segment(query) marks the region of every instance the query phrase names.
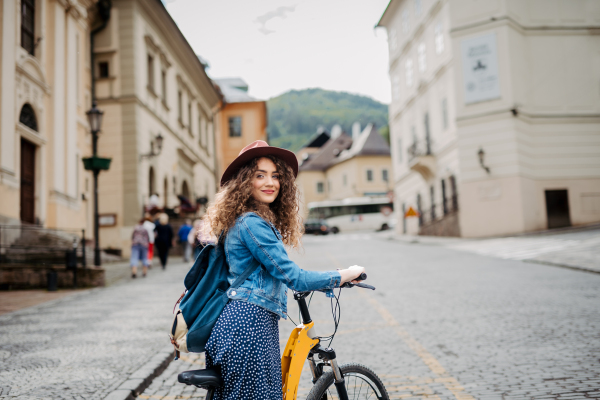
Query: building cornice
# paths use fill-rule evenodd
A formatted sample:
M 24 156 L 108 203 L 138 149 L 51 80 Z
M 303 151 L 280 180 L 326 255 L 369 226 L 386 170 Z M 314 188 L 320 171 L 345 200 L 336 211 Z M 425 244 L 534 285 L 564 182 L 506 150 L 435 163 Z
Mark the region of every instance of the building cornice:
M 199 77 L 192 82 L 209 104 L 210 109 L 221 100 L 219 93 L 213 85 L 212 81 L 207 75 L 203 65 L 200 61 L 192 48 L 164 6 L 161 0 L 139 0 L 138 2 L 145 12 L 159 28 L 159 31 L 166 37 L 172 38 L 169 43 L 175 57 L 179 58 L 181 67 L 187 71 L 187 75 L 191 77 Z

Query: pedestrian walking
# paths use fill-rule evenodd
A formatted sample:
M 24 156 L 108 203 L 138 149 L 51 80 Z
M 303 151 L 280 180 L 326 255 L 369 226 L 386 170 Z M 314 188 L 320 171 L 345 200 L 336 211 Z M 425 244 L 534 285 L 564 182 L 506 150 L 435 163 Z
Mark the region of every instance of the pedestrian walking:
M 148 268 L 152 267 L 153 256 L 154 252 L 155 229 L 156 225 L 151 220 L 150 214 L 146 214 L 145 219 L 143 225 L 147 232 L 148 232 L 149 240 L 147 257 L 148 263 Z
M 287 287 L 297 291 L 324 289 L 332 297 L 332 289 L 357 278 L 365 269 L 357 266 L 344 270 L 321 272 L 303 270 L 289 258 L 284 245 L 297 249 L 301 246 L 302 221 L 298 213 L 299 199 L 295 178 L 298 170 L 297 158 L 291 151 L 269 146 L 265 141 L 257 141 L 245 147 L 225 171 L 221 179 L 221 190 L 203 218 L 203 237 L 218 237 L 224 244 L 229 270 L 228 280 L 231 284 L 244 270 L 253 265 L 257 268 L 238 289 L 228 291 L 229 301 L 219 318 L 206 345 L 206 366 L 218 368 L 224 380 L 224 386 L 217 389 L 215 398 L 224 400 L 243 399 L 282 399 L 282 384 L 278 323 L 279 317 L 287 318 Z
M 165 269 L 167 264 L 168 256 L 169 251 L 173 244 L 173 231 L 171 226 L 169 223 L 169 216 L 165 213 L 161 213 L 159 217 L 158 222 L 155 229 L 155 248 L 157 249 L 162 269 Z
M 191 255 L 191 245 L 188 240 L 189 233 L 192 229 L 191 219 L 186 219 L 184 225 L 182 225 L 178 231 L 178 239 L 183 252 L 183 258 L 184 262 L 189 262 Z
M 144 225 L 145 219 L 142 219 L 134 228 L 132 235 L 132 241 L 130 262 L 132 273 L 132 278 L 137 278 L 137 271 L 138 263 L 141 261 L 143 269 L 143 277 L 145 277 L 147 273 L 147 268 L 148 264 L 147 257 L 149 241 L 149 235 Z

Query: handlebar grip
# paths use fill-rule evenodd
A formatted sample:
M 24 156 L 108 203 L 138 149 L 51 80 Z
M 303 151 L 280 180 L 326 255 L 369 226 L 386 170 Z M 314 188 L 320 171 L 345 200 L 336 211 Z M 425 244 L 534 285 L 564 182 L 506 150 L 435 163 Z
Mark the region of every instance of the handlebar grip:
M 367 278 L 367 274 L 365 273 L 360 274 L 362 275 L 358 275 L 360 276 L 355 279 L 356 280 L 366 280 Z

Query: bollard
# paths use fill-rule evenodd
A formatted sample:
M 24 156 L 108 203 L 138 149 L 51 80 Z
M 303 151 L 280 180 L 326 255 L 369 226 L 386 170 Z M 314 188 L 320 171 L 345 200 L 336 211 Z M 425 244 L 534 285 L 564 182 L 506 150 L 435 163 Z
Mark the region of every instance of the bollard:
M 67 250 L 65 256 L 66 269 L 69 270 L 73 270 L 73 288 L 77 288 L 77 259 L 76 250 L 75 248 L 72 250 Z
M 50 291 L 57 291 L 57 282 L 58 278 L 57 276 L 57 272 L 53 270 L 51 270 L 47 272 L 47 290 Z

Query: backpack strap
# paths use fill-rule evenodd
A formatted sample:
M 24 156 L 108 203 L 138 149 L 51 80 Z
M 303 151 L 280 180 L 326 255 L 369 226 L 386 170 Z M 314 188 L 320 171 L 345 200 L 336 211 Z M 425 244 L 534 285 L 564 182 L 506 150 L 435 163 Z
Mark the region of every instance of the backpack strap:
M 253 273 L 255 269 L 259 267 L 261 265 L 260 263 L 256 266 L 251 266 L 244 270 L 242 274 L 237 278 L 231 286 L 231 288 L 237 288 Z

